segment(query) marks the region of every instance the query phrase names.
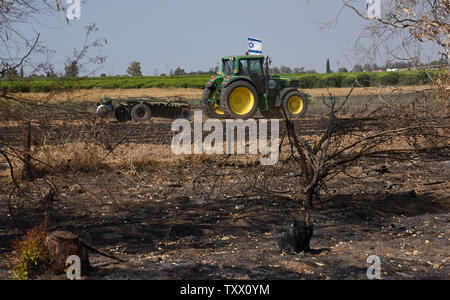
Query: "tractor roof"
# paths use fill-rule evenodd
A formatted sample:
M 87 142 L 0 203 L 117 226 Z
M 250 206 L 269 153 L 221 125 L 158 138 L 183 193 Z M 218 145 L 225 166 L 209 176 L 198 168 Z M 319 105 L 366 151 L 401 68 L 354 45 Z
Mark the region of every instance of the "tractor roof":
M 238 59 L 260 59 L 265 57 L 262 55 L 236 55 L 234 56 L 227 56 L 222 58 L 225 60 L 227 60 L 231 58 Z

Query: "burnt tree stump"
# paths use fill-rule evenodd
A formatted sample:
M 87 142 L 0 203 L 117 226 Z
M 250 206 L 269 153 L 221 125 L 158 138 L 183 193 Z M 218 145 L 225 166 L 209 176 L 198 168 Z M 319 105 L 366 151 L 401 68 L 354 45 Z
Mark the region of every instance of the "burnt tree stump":
M 67 268 L 66 261 L 68 257 L 72 255 L 76 255 L 80 257 L 81 265 L 81 270 L 82 274 L 90 268 L 87 248 L 83 244 L 80 239 L 79 236 L 73 233 L 65 231 L 55 231 L 48 234 L 45 241 L 49 256 L 50 269 L 57 274 L 61 274 L 66 272 Z
M 278 240 L 278 248 L 280 252 L 293 253 L 291 252 L 299 253 L 303 251 L 307 252 L 311 252 L 310 245 L 310 241 L 313 235 L 313 224 L 308 224 L 303 221 L 295 221 L 291 230 L 290 230 Z

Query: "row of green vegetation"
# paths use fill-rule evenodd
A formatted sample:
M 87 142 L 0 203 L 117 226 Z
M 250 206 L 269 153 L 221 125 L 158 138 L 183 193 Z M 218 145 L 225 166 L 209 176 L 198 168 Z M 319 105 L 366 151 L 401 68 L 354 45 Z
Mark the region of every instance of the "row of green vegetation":
M 432 79 L 438 75 L 439 71 L 435 70 L 430 70 L 426 71 L 412 71 L 390 72 L 355 72 L 349 73 L 345 72 L 341 73 L 310 74 L 294 75 L 300 82 L 300 88 L 320 88 L 333 87 L 337 88 L 342 87 L 350 87 L 354 85 L 367 87 L 374 86 L 398 86 L 421 85 L 432 83 Z
M 188 75 L 183 76 L 126 76 L 104 77 L 67 78 L 47 78 L 31 79 L 27 78 L 14 80 L 0 80 L 0 88 L 9 92 L 47 92 L 59 90 L 95 89 L 93 88 L 106 89 L 125 89 L 156 88 L 203 88 L 211 75 L 198 75 L 194 76 Z
M 181 76 L 128 76 L 106 77 L 66 78 L 26 78 L 13 80 L 9 79 L 4 79 L 0 80 L 0 88 L 9 92 L 48 92 L 58 90 L 92 89 L 96 88 L 103 89 L 120 89 L 159 88 L 203 88 L 205 84 L 209 79 L 210 75 L 185 75 Z M 357 81 L 357 85 L 369 87 L 370 86 L 420 85 L 431 83 L 431 78 L 437 75 L 439 71 L 403 71 L 401 72 L 365 72 L 318 74 L 293 74 L 287 75 L 299 80 L 301 88 L 351 87 Z

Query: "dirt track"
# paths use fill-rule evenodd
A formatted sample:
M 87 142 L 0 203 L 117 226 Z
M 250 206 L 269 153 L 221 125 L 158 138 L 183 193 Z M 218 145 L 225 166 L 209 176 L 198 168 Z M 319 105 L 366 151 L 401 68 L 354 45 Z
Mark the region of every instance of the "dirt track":
M 25 99 L 45 101 L 50 101 L 53 103 L 83 101 L 94 103 L 103 97 L 140 97 L 144 96 L 163 97 L 168 97 L 179 96 L 188 99 L 201 99 L 203 91 L 202 89 L 182 88 L 173 88 L 169 89 L 159 88 L 151 88 L 147 89 L 112 89 L 110 90 L 102 89 L 82 90 L 66 92 L 60 92 L 55 94 L 43 93 L 22 93 L 13 95 Z M 407 93 L 413 93 L 417 91 L 421 91 L 431 88 L 428 86 L 394 86 L 381 89 L 378 87 L 359 87 L 354 89 L 353 95 L 358 96 L 377 95 L 380 93 L 387 95 L 393 94 L 395 95 Z M 317 97 L 326 96 L 331 93 L 337 96 L 346 96 L 349 92 L 351 88 L 315 88 L 313 89 L 305 89 L 304 91 L 313 97 Z
M 33 139 L 35 143 L 45 144 L 49 145 L 61 143 L 61 141 L 68 142 L 72 142 L 76 140 L 81 136 L 90 136 L 98 138 L 98 140 L 108 142 L 114 144 L 120 141 L 128 132 L 133 131 L 127 138 L 126 143 L 151 144 L 161 144 L 170 145 L 173 135 L 176 133 L 171 130 L 172 119 L 156 118 L 147 123 L 140 125 L 133 122 L 122 123 L 113 119 L 103 120 L 99 120 L 94 116 L 90 122 L 85 119 L 76 120 L 67 118 L 63 115 L 59 119 L 53 118 L 47 122 L 38 121 L 32 122 L 33 132 Z M 1 141 L 7 144 L 15 146 L 23 145 L 23 128 L 22 123 L 13 121 L 0 127 Z M 296 121 L 299 134 L 308 135 L 318 133 L 316 129 L 320 121 L 318 118 L 310 119 Z

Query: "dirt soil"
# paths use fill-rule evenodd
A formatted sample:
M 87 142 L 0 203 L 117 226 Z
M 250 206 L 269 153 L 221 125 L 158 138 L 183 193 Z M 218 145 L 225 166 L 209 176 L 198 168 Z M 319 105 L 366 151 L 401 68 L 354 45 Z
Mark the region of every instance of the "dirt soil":
M 254 164 L 243 161 L 232 161 L 224 165 L 222 158 L 173 157 L 170 153 L 171 120 L 154 119 L 129 136 L 110 156 L 111 164 L 132 149 L 145 146 L 154 150 L 144 165 L 83 171 L 67 171 L 49 176 L 52 182 L 59 187 L 51 219 L 54 229 L 71 230 L 99 249 L 114 254 L 126 262 L 118 262 L 91 252 L 90 259 L 93 269 L 82 275 L 85 279 L 365 279 L 369 265 L 366 261 L 371 254 L 381 258 L 381 275 L 383 279 L 449 279 L 450 263 L 450 216 L 449 179 L 450 161 L 428 162 L 417 160 L 413 162 L 400 162 L 393 159 L 376 162 L 377 166 L 386 166 L 389 172 L 379 172 L 363 163 L 355 167 L 355 175 L 366 175 L 366 179 L 358 180 L 343 176 L 335 177 L 313 212 L 314 234 L 311 243 L 312 253 L 282 254 L 277 249 L 277 239 L 292 226 L 293 220 L 302 216 L 300 200 L 289 194 L 241 195 L 255 170 Z M 13 224 L 7 203 L 11 187 L 7 174 L 0 178 L 0 279 L 12 279 L 9 265 L 12 253 L 11 244 L 21 233 Z M 11 197 L 13 215 L 21 225 L 28 228 L 42 222 L 43 212 L 38 200 L 25 201 L 17 197 Z M 42 142 L 41 136 L 46 136 L 45 142 L 52 144 L 69 139 L 74 126 L 90 127 L 79 120 L 55 119 L 40 130 L 51 134 L 37 133 L 35 144 Z M 198 183 L 199 175 L 206 170 L 228 171 L 223 183 L 225 191 L 218 197 L 203 197 L 211 188 L 215 177 L 205 177 Z M 110 135 L 110 145 L 114 144 L 136 125 L 132 123 L 122 124 L 108 119 L 101 133 Z M 0 130 L 3 142 L 19 145 L 23 130 L 19 122 L 2 122 Z M 304 134 L 313 134 L 316 119 L 309 117 L 301 122 Z M 293 178 L 267 184 L 280 190 L 296 184 Z M 45 275 L 39 279 L 65 279 L 64 275 Z M 6 162 L 0 161 L 0 171 L 7 171 Z
M 82 102 L 96 102 L 103 97 L 141 97 L 145 96 L 160 97 L 174 97 L 178 96 L 188 99 L 202 99 L 203 89 L 183 88 L 148 88 L 146 89 L 100 89 L 82 90 L 66 92 L 50 93 L 23 93 L 13 94 L 12 96 L 21 99 L 55 102 L 71 102 L 75 101 Z M 394 94 L 394 95 L 410 93 L 427 90 L 431 86 L 399 86 L 385 87 L 381 89 L 378 87 L 356 87 L 351 95 L 358 96 L 366 96 L 382 94 L 387 95 Z M 315 88 L 313 89 L 304 89 L 304 91 L 313 97 L 320 97 L 323 95 L 327 96 L 330 93 L 336 96 L 347 96 L 351 88 Z

